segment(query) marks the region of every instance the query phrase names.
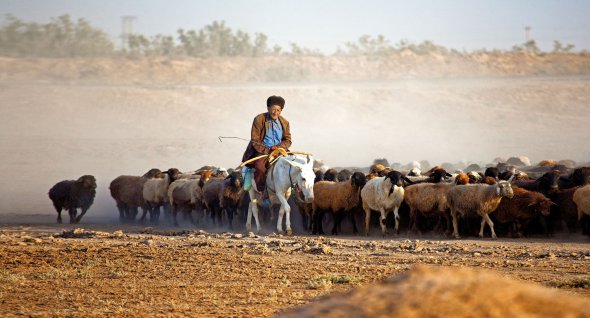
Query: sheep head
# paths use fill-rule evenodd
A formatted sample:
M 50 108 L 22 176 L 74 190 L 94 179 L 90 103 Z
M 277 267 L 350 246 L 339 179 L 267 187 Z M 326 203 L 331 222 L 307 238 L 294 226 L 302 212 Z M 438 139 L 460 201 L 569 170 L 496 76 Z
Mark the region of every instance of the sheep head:
M 176 180 L 179 175 L 181 174 L 179 170 L 175 168 L 169 168 L 165 173 L 169 176 L 170 180 Z
M 237 171 L 234 171 L 226 177 L 226 180 L 229 180 L 229 183 L 236 188 L 241 188 L 243 182 L 241 174 Z
M 506 181 L 502 180 L 504 181 L 499 181 L 496 185 L 497 196 L 502 196 L 510 198 L 514 198 L 514 193 L 511 185 L 509 181 Z
M 548 172 L 543 175 L 538 179 L 540 188 L 548 190 L 550 192 L 554 192 L 558 190 L 559 188 L 558 181 L 560 177 L 561 172 L 557 170 L 553 170 Z
M 551 205 L 557 205 L 550 200 L 551 199 L 545 198 L 539 198 L 531 203 L 527 206 L 533 208 L 534 213 L 539 213 L 543 215 L 544 216 L 549 216 Z
M 473 171 L 469 172 L 468 171 L 467 175 L 469 179 L 469 183 L 478 183 L 482 178 L 482 176 L 480 174 L 480 173 Z
M 155 177 L 158 173 L 162 173 L 160 172 L 162 171 L 156 168 L 152 168 L 141 177 L 147 178 L 151 178 Z
M 409 171 L 408 176 L 420 176 L 421 174 L 421 170 L 418 168 L 413 168 Z
M 432 176 L 434 183 L 438 183 L 445 180 L 446 177 L 451 177 L 452 175 L 447 172 L 443 168 L 435 170 L 432 174 Z
M 460 173 L 456 176 L 455 180 L 455 184 L 458 185 L 465 185 L 469 183 L 470 183 L 470 179 L 468 175 L 464 173 Z
M 356 173 L 353 173 L 350 180 L 353 187 L 358 187 L 359 189 L 363 187 L 366 183 L 367 182 L 366 177 L 363 173 L 359 172 L 354 172 Z
M 336 181 L 337 175 L 338 173 L 336 169 L 330 168 L 324 174 L 324 180 L 327 181 Z
M 94 176 L 90 175 L 83 175 L 85 176 L 81 176 L 76 182 L 82 185 L 82 187 L 86 188 L 87 189 L 92 189 L 92 190 L 96 189 L 97 185 L 96 184 L 96 180 Z

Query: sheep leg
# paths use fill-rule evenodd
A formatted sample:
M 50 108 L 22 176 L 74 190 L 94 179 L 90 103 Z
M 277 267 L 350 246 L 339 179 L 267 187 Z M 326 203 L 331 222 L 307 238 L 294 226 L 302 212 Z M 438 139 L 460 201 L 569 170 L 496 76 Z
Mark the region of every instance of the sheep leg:
M 344 217 L 344 211 L 342 210 L 338 210 L 334 216 L 334 222 L 332 231 L 332 235 L 337 235 L 338 233 L 338 229 Z
M 70 220 L 70 224 L 75 224 L 76 222 L 75 223 L 76 218 L 77 210 L 76 208 L 70 208 L 69 211 Z
M 163 205 L 162 204 L 161 208 L 159 204 L 154 210 L 153 214 L 152 214 L 150 222 L 157 225 L 159 222 L 159 218 L 161 213 L 161 209 L 165 209 L 167 208 Z
M 133 223 L 136 219 L 138 212 L 138 207 L 130 207 L 129 209 L 128 218 L 130 223 Z
M 356 222 L 355 214 L 352 212 L 355 210 L 351 211 L 350 210 L 349 215 L 348 213 L 350 219 L 353 226 L 353 234 L 356 235 L 358 234 L 358 230 Z
M 497 239 L 496 233 L 495 233 L 494 229 L 494 225 L 490 218 L 488 214 L 484 214 L 483 218 L 486 223 L 487 223 L 491 230 L 492 235 L 492 239 Z M 483 236 L 483 232 L 484 224 L 482 220 L 482 224 L 479 235 L 481 239 Z
M 233 230 L 233 225 L 234 209 L 231 207 L 227 207 L 225 210 L 227 214 L 228 222 L 230 230 Z
M 369 236 L 369 227 L 371 214 L 371 210 L 367 207 L 363 207 L 363 209 L 365 213 L 365 236 Z
M 382 235 L 384 238 L 387 232 L 386 227 L 386 223 L 385 225 L 387 214 L 384 208 L 381 208 L 380 211 L 380 224 Z
M 173 225 L 176 227 L 178 227 L 179 226 L 177 220 L 178 208 L 179 210 L 178 206 L 174 206 L 172 210 Z
M 62 223 L 62 219 L 61 214 L 62 211 L 61 208 L 58 212 L 57 223 L 61 224 Z
M 119 212 L 119 219 L 120 223 L 125 223 L 125 208 L 124 204 L 120 203 L 116 203 L 118 204 L 116 205 Z
M 409 223 L 410 232 L 415 233 L 416 233 L 417 229 L 416 221 L 417 217 L 417 211 L 413 208 L 410 207 L 410 225 Z
M 461 238 L 458 231 L 457 212 L 457 210 L 455 209 L 451 209 L 451 213 L 453 226 L 453 234 L 454 238 L 459 239 Z
M 145 207 L 141 207 L 142 211 L 142 215 L 140 219 L 140 223 L 143 224 L 145 223 L 145 219 L 147 215 L 148 212 L 148 210 L 151 216 L 152 206 L 151 204 L 147 204 Z
M 322 221 L 323 223 L 323 211 L 319 209 L 317 209 L 314 213 L 314 218 L 313 223 L 314 229 L 312 232 L 313 235 L 324 235 L 323 226 Z
M 193 209 L 190 207 L 186 207 L 185 210 L 189 220 L 194 226 L 197 226 L 197 224 L 195 220 L 193 219 L 192 212 Z
M 445 211 L 444 214 L 445 219 L 446 223 L 446 226 L 445 235 L 450 235 L 451 231 L 451 218 L 450 214 Z
M 395 224 L 394 235 L 398 235 L 399 233 L 399 229 L 400 217 L 398 211 L 399 208 L 397 206 L 394 210 Z
M 76 222 L 74 223 L 79 223 L 84 215 L 85 215 L 88 209 L 84 208 L 82 208 L 81 213 L 76 219 Z
M 168 203 L 168 204 L 165 205 L 164 210 L 163 212 L 165 221 L 166 221 L 169 223 L 170 223 L 172 214 L 173 204 Z M 159 221 L 159 220 L 155 223 L 157 224 Z

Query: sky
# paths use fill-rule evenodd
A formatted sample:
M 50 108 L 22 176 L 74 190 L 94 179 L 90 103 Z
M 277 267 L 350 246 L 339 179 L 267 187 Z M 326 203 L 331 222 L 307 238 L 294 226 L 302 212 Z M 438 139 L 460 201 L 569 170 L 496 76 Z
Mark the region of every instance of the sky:
M 83 18 L 108 33 L 116 44 L 120 43 L 121 16 L 135 16 L 133 31 L 150 37 L 157 34 L 174 35 L 179 28 L 198 30 L 214 21 L 225 21 L 227 26 L 235 30 L 239 29 L 251 33 L 266 33 L 270 46 L 276 44 L 287 50 L 292 42 L 306 48 L 319 50 L 329 54 L 364 35 L 376 36 L 382 33 L 393 45 L 403 39 L 417 43 L 428 40 L 440 45 L 460 50 L 495 49 L 507 50 L 525 41 L 525 26 L 531 26 L 530 34 L 540 48 L 547 51 L 553 49 L 553 40 L 559 40 L 563 44 L 575 44 L 575 50 L 590 50 L 590 1 L 574 0 L 565 1 L 553 0 L 503 0 L 483 1 L 461 0 L 432 1 L 420 0 L 409 1 L 385 0 L 249 0 L 103 0 L 99 1 L 79 0 L 1 0 L 0 5 L 0 22 L 4 22 L 7 13 L 26 21 L 49 22 L 52 17 L 68 14 L 76 19 Z

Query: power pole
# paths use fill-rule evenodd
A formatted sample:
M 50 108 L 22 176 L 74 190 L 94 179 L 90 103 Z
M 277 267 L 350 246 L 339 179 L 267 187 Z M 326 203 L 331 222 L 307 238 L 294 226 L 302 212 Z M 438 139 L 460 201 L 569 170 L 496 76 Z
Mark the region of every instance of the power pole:
M 531 27 L 529 26 L 525 26 L 525 43 L 531 42 L 530 41 L 531 39 L 530 35 Z
M 124 51 L 125 50 L 129 48 L 129 39 L 130 37 L 133 33 L 133 26 L 132 28 L 133 21 L 137 18 L 134 16 L 123 16 L 121 17 L 122 21 L 122 29 L 121 38 L 122 42 L 121 47 Z

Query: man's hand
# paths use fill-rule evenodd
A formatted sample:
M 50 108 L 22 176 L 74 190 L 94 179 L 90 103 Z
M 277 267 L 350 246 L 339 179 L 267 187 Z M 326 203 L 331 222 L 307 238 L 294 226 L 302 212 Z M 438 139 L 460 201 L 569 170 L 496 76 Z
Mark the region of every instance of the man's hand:
M 278 146 L 274 145 L 276 146 L 273 146 L 269 149 L 272 151 L 276 150 L 277 148 L 278 150 Z

